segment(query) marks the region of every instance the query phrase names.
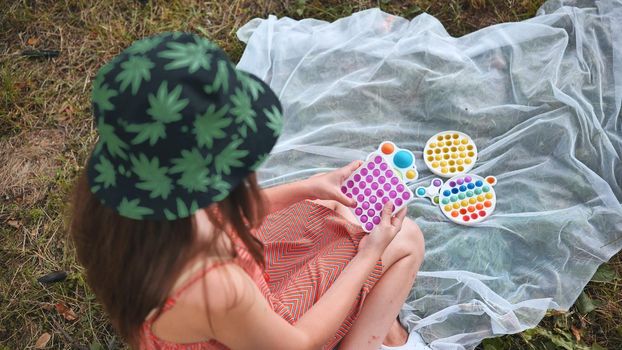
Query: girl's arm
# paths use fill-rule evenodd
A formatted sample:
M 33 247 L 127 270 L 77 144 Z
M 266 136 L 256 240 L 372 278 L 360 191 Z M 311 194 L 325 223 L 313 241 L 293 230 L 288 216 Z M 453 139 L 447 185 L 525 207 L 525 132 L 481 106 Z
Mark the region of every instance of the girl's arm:
M 225 285 L 226 288 L 209 288 L 207 295 L 208 307 L 213 324 L 209 335 L 233 349 L 318 349 L 333 337 L 350 310 L 362 286 L 372 271 L 379 257 L 398 231 L 405 216 L 405 210 L 400 211 L 395 217 L 391 218 L 392 206 L 387 206 L 383 212 L 383 220 L 373 232 L 362 240 L 359 246 L 359 252 L 350 262 L 320 300 L 303 315 L 293 327 L 273 311 L 253 281 L 239 267 L 232 265 L 226 268 L 230 270 L 224 273 L 220 280 L 206 281 L 208 286 Z M 210 273 L 206 279 L 220 278 Z
M 359 167 L 362 161 L 355 161 L 346 166 L 328 173 L 319 174 L 303 180 L 277 186 L 262 190 L 262 193 L 268 205 L 268 213 L 276 212 L 302 200 L 313 199 L 335 200 L 347 206 L 351 206 L 355 204 L 354 200 L 345 196 L 340 190 L 341 185 L 347 177 Z

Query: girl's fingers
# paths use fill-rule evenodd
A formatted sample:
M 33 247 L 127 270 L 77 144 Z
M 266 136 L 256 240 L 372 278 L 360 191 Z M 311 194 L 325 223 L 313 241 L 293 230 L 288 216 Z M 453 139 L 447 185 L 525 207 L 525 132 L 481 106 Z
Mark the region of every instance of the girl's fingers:
M 341 167 L 343 177 L 344 179 L 351 175 L 353 172 L 361 166 L 363 162 L 360 160 L 356 160 L 354 161 L 342 168 Z
M 401 229 L 402 224 L 405 217 L 406 217 L 407 209 L 408 208 L 404 207 L 391 219 L 391 225 L 397 228 L 398 230 Z
M 393 205 L 391 202 L 387 202 L 384 207 L 382 211 L 381 220 L 383 222 L 387 222 L 385 223 L 391 224 L 391 216 L 393 209 Z
M 342 204 L 348 207 L 356 207 L 356 203 L 355 199 L 351 198 L 348 197 L 339 191 L 337 195 L 337 196 L 336 200 Z

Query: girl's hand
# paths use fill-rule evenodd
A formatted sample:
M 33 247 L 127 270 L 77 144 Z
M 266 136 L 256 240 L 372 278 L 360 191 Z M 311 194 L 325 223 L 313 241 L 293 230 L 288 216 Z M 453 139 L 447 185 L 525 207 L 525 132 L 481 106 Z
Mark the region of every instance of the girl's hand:
M 368 235 L 364 236 L 359 244 L 358 252 L 370 252 L 375 255 L 381 256 L 385 249 L 401 229 L 403 221 L 406 215 L 406 207 L 402 208 L 396 215 L 392 217 L 393 205 L 392 203 L 387 203 L 382 210 L 381 222 Z
M 312 199 L 331 200 L 335 200 L 350 208 L 356 206 L 356 201 L 341 192 L 341 187 L 346 178 L 348 178 L 363 162 L 359 160 L 352 162 L 348 165 L 339 169 L 327 173 L 323 173 L 315 175 L 306 180 L 309 184 Z

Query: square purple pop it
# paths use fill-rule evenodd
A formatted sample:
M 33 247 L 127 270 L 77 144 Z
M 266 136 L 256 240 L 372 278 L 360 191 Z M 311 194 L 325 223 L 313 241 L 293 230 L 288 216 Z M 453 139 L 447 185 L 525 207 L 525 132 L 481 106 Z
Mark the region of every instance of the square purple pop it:
M 382 210 L 385 204 L 389 202 L 393 203 L 395 207 L 393 213 L 394 214 L 413 200 L 414 195 L 406 185 L 397 171 L 391 167 L 384 157 L 376 153 L 372 153 L 366 162 L 365 162 L 347 179 L 340 190 L 347 196 L 356 200 L 357 206 L 351 209 L 361 225 L 366 232 L 370 232 L 380 223 Z

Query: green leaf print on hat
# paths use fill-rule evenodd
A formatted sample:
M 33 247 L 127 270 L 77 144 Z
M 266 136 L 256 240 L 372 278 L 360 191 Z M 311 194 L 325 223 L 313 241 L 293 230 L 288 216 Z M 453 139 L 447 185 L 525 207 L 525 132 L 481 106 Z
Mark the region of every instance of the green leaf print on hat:
M 250 169 L 253 171 L 256 171 L 267 159 L 269 157 L 269 153 L 265 153 L 265 154 L 260 155 L 257 160 L 251 167 Z
M 242 137 L 246 137 L 246 127 L 249 127 L 253 132 L 257 132 L 257 127 L 255 121 L 256 113 L 252 105 L 251 101 L 250 96 L 241 90 L 240 89 L 236 89 L 235 95 L 230 96 L 230 100 L 234 107 L 230 110 L 231 114 L 236 115 L 235 122 L 238 124 L 243 123 L 242 128 Z
M 126 127 L 126 131 L 136 133 L 138 134 L 131 140 L 131 144 L 135 145 L 144 142 L 148 139 L 150 146 L 154 146 L 158 139 L 166 137 L 166 131 L 164 123 L 158 122 L 152 122 L 154 123 L 134 124 L 129 125 Z
M 169 168 L 165 167 L 160 167 L 158 157 L 153 157 L 150 161 L 145 154 L 140 153 L 139 158 L 137 158 L 130 154 L 130 158 L 132 165 L 132 170 L 138 177 L 142 181 L 136 184 L 137 188 L 150 192 L 149 196 L 151 199 L 161 197 L 163 200 L 167 198 L 173 188 L 172 181 L 167 174 Z
M 118 94 L 117 90 L 110 89 L 108 83 L 103 83 L 103 79 L 96 78 L 93 83 L 92 98 L 92 102 L 97 105 L 100 111 L 110 111 L 115 109 L 115 106 L 110 102 L 110 98 L 117 96 Z
M 182 86 L 179 85 L 169 92 L 168 89 L 168 81 L 163 81 L 158 90 L 156 95 L 149 94 L 148 99 L 150 107 L 146 112 L 156 120 L 164 123 L 168 123 L 178 121 L 182 119 L 182 115 L 180 112 L 189 104 L 189 99 L 179 99 L 182 91 Z
M 211 199 L 216 202 L 220 201 L 226 198 L 231 188 L 231 184 L 227 182 L 222 179 L 221 175 L 215 175 L 210 178 L 211 187 L 210 185 L 210 187 L 220 192 L 216 195 Z
M 167 209 L 163 211 L 167 220 L 174 220 L 180 218 L 188 217 L 199 209 L 199 207 L 196 201 L 192 201 L 189 208 L 186 204 L 181 198 L 176 198 L 177 214 L 174 213 Z
M 173 60 L 164 67 L 167 70 L 172 70 L 187 67 L 190 74 L 195 73 L 201 67 L 209 72 L 212 55 L 207 52 L 214 50 L 215 46 L 210 42 L 204 39 L 195 36 L 195 43 L 182 43 L 172 42 L 166 45 L 169 49 L 158 54 L 159 57 Z
M 111 186 L 116 186 L 116 177 L 114 165 L 104 156 L 99 156 L 99 163 L 94 166 L 95 170 L 100 174 L 93 180 L 97 183 L 101 183 L 105 189 Z
M 254 102 L 258 99 L 260 93 L 264 93 L 265 91 L 263 86 L 256 80 L 252 78 L 247 74 L 242 71 L 236 70 L 236 77 L 241 83 L 244 89 L 251 93 Z
M 217 65 L 217 72 L 212 85 L 208 85 L 204 86 L 204 91 L 209 94 L 211 94 L 217 91 L 222 88 L 222 92 L 225 93 L 229 90 L 229 70 L 230 64 L 225 61 L 219 61 Z
M 268 119 L 268 123 L 266 124 L 273 132 L 273 136 L 278 137 L 282 131 L 283 125 L 283 120 L 282 115 L 280 111 L 277 107 L 273 105 L 271 110 L 264 108 L 263 111 Z
M 242 150 L 238 149 L 238 148 L 243 141 L 242 139 L 237 139 L 228 144 L 219 154 L 215 156 L 215 169 L 218 174 L 223 174 L 230 175 L 232 167 L 241 167 L 245 165 L 240 159 L 247 156 L 250 153 L 246 150 Z
M 197 144 L 201 147 L 207 146 L 208 150 L 213 147 L 213 141 L 216 139 L 222 139 L 228 135 L 223 130 L 232 123 L 232 118 L 226 116 L 229 109 L 229 105 L 225 105 L 216 111 L 216 105 L 211 104 L 203 115 L 197 115 L 195 119 L 193 132 L 196 136 Z
M 97 128 L 99 133 L 99 141 L 96 146 L 94 152 L 99 153 L 104 145 L 109 153 L 113 158 L 117 156 L 125 160 L 128 158 L 124 150 L 126 150 L 130 147 L 115 134 L 113 126 L 105 123 L 103 118 L 101 116 L 99 119 Z
M 189 192 L 193 192 L 197 191 L 206 192 L 210 183 L 208 167 L 212 161 L 212 157 L 209 153 L 206 158 L 194 147 L 192 151 L 184 150 L 181 151 L 181 158 L 172 159 L 174 166 L 170 168 L 169 172 L 172 174 L 182 173 L 181 178 L 176 182 L 183 187 Z
M 132 54 L 144 54 L 153 49 L 163 41 L 163 37 L 159 37 L 149 37 L 135 42 L 125 51 Z
M 140 56 L 130 56 L 129 59 L 121 64 L 122 72 L 116 76 L 115 81 L 120 82 L 120 91 L 123 92 L 131 84 L 132 88 L 131 91 L 132 95 L 136 95 L 141 84 L 141 80 L 150 81 L 151 76 L 150 71 L 155 65 L 152 61 L 147 58 Z
M 118 207 L 117 206 L 117 211 L 123 216 L 134 219 L 139 220 L 143 218 L 143 216 L 153 214 L 153 210 L 149 208 L 140 206 L 140 199 L 134 199 L 130 201 L 125 197 L 123 198 Z

